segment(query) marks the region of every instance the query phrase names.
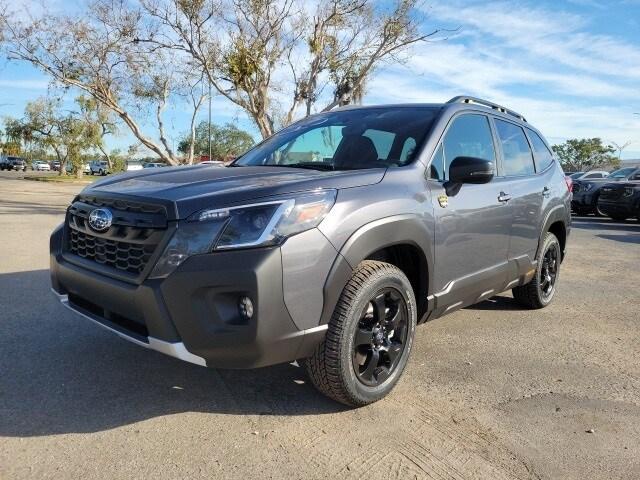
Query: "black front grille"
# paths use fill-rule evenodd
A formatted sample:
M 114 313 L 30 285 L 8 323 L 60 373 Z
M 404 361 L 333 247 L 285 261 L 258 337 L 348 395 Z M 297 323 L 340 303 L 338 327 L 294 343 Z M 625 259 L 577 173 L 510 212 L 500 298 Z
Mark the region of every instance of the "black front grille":
M 139 244 L 117 241 L 94 236 L 78 230 L 71 229 L 69 239 L 69 248 L 70 252 L 79 256 L 110 267 L 136 274 L 140 274 L 144 270 L 155 250 L 156 245 L 151 245 Z
M 138 277 L 148 265 L 165 235 L 167 224 L 164 207 L 114 200 L 101 200 L 81 198 L 70 206 L 67 215 L 66 248 L 67 252 L 100 265 Z M 109 208 L 113 216 L 113 223 L 106 232 L 97 232 L 91 229 L 88 220 L 90 213 L 97 207 Z
M 617 199 L 621 197 L 624 190 L 624 187 L 614 186 L 603 187 L 600 191 L 600 198 L 612 200 Z

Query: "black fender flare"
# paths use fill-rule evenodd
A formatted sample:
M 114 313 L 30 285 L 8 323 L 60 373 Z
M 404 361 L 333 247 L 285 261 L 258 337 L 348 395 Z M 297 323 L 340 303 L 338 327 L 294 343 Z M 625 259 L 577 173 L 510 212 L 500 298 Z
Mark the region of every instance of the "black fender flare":
M 342 291 L 352 275 L 354 269 L 362 261 L 378 250 L 396 245 L 405 244 L 412 245 L 422 252 L 425 272 L 420 271 L 426 283 L 426 294 L 424 298 L 416 299 L 419 305 L 427 300 L 433 280 L 433 247 L 434 235 L 422 218 L 416 214 L 402 214 L 379 219 L 362 226 L 353 233 L 340 249 L 324 285 L 324 302 L 320 325 L 328 323 Z
M 566 235 L 568 238 L 570 227 L 570 213 L 568 216 L 565 205 L 556 205 L 547 212 L 540 235 L 536 252 L 536 258 L 538 257 L 543 240 L 551 225 L 559 221 L 563 223 L 565 227 Z M 566 243 L 565 241 L 565 248 L 562 253 L 562 257 L 565 257 Z

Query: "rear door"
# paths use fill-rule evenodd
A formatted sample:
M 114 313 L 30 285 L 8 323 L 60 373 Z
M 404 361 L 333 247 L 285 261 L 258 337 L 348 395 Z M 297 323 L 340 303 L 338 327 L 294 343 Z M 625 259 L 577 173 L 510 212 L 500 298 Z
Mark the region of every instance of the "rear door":
M 494 122 L 500 150 L 505 181 L 505 191 L 510 199 L 508 203 L 512 213 L 512 222 L 508 257 L 516 271 L 512 270 L 510 274 L 510 280 L 531 270 L 531 265 L 535 257 L 540 236 L 541 223 L 543 214 L 543 199 L 551 194 L 551 179 L 546 177 L 552 175 L 551 171 L 544 175 L 536 175 L 536 168 L 532 150 L 523 128 L 517 124 L 498 118 L 494 118 Z
M 458 156 L 476 157 L 492 161 L 496 166 L 496 150 L 489 119 L 485 114 L 465 113 L 452 118 L 431 163 L 429 172 L 432 200 L 435 217 L 435 250 L 434 287 L 436 302 L 436 316 L 454 308 L 472 303 L 497 293 L 497 288 L 506 281 L 507 254 L 511 224 L 511 213 L 507 204 L 499 200 L 504 187 L 502 178 L 496 177 L 489 183 L 480 185 L 465 184 L 456 192 L 447 192 L 445 188 L 450 164 Z

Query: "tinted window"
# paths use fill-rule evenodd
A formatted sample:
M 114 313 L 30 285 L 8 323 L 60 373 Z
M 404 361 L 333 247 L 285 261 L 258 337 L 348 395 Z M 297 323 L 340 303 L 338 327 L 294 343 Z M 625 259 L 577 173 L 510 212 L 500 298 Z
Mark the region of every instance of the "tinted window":
M 455 158 L 461 156 L 481 158 L 495 163 L 495 152 L 490 128 L 488 118 L 483 115 L 461 115 L 455 119 L 445 135 L 443 142 L 444 170 L 448 174 L 448 170 L 451 163 Z
M 599 173 L 591 173 L 583 176 L 582 178 L 586 179 L 591 178 L 603 178 L 603 174 Z
M 499 139 L 501 143 L 504 157 L 504 165 L 505 175 L 510 176 L 535 174 L 535 170 L 532 153 L 522 128 L 514 124 L 497 119 L 495 121 Z
M 622 168 L 611 173 L 609 177 L 612 178 L 623 178 L 628 176 L 634 172 L 636 168 Z
M 532 130 L 528 129 L 529 137 L 532 143 L 532 145 L 536 159 L 539 165 L 539 170 L 543 171 L 550 166 L 553 162 L 553 158 L 552 154 L 544 142 L 538 134 Z
M 403 140 L 412 137 L 416 144 L 413 150 L 418 150 L 439 110 L 427 107 L 390 107 L 386 108 L 366 108 L 323 113 L 306 118 L 287 127 L 266 140 L 235 161 L 233 167 L 254 165 L 312 168 L 320 170 L 342 170 L 402 166 L 412 161 L 413 157 L 408 151 L 400 148 L 402 144 L 395 139 Z

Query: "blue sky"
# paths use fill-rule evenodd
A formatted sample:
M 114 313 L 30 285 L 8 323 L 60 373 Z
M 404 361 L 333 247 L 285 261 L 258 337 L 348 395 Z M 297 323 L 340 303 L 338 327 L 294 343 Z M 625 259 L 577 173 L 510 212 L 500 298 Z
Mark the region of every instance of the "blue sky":
M 569 138 L 598 136 L 609 142 L 623 143 L 634 142 L 623 152 L 623 158 L 640 158 L 640 114 L 640 83 L 640 0 L 507 1 L 489 2 L 449 0 L 426 2 L 427 27 L 460 28 L 457 32 L 414 48 L 403 65 L 380 67 L 368 84 L 364 103 L 441 102 L 461 93 L 489 99 L 518 111 L 543 132 L 552 144 Z M 26 102 L 46 93 L 47 79 L 28 66 L 1 62 L 0 67 L 0 115 L 20 116 Z M 215 123 L 236 122 L 259 137 L 256 130 L 242 112 L 218 96 L 214 99 L 213 116 Z M 183 132 L 187 130 L 188 112 L 185 105 L 176 105 L 167 112 L 168 134 L 176 143 Z M 111 146 L 125 148 L 134 141 L 124 130 L 122 135 L 109 141 Z M 59 0 L 57 8 L 78 8 L 79 0 L 72 6 Z M 205 108 L 200 115 L 205 120 L 207 113 Z

